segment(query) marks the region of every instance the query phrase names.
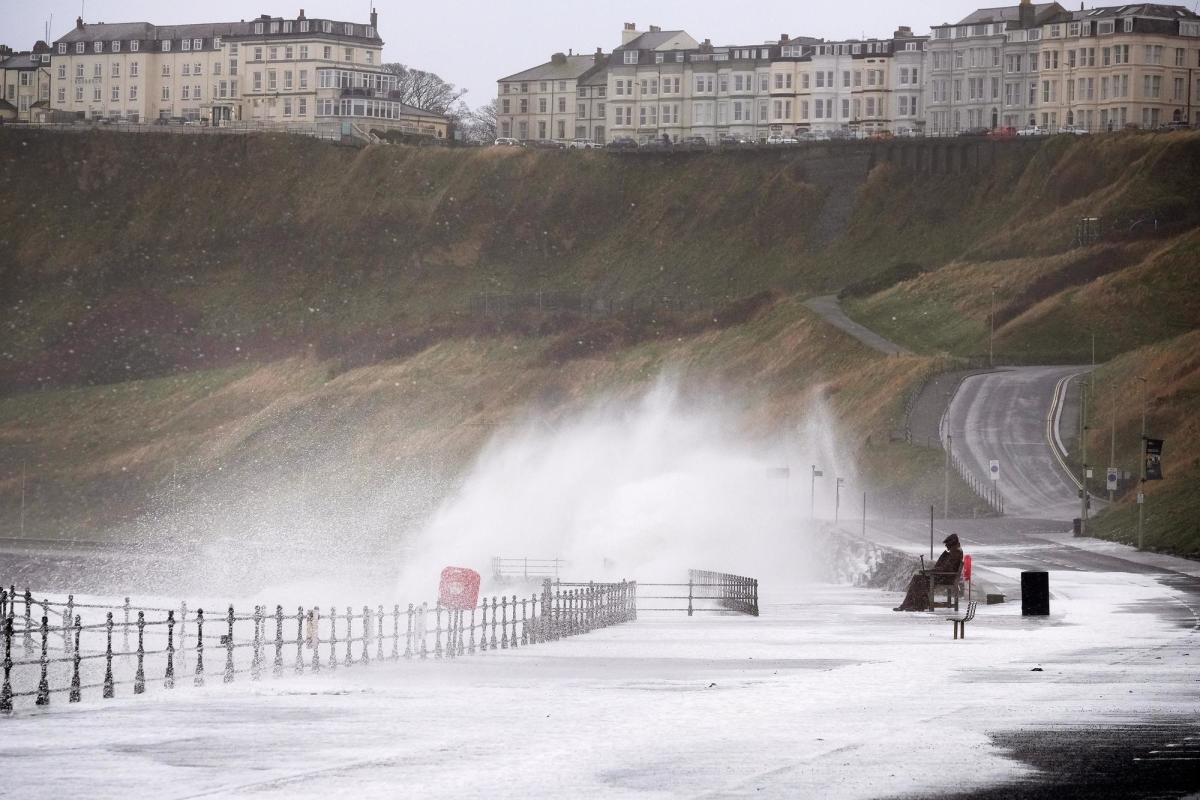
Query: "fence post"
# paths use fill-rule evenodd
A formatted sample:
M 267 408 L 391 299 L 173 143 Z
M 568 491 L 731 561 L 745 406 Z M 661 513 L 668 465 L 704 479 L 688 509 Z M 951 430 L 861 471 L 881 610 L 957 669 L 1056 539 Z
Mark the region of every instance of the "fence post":
M 463 634 L 466 615 L 464 610 L 460 609 L 457 613 L 458 617 L 458 633 L 457 637 L 458 649 L 458 655 L 462 656 L 466 654 L 465 642 Z
M 362 655 L 361 660 L 364 665 L 370 663 L 370 655 L 369 651 L 371 636 L 371 623 L 372 615 L 368 607 L 364 605 L 362 615 Z
M 492 602 L 492 619 L 491 642 L 491 649 L 498 649 L 498 641 L 496 635 L 496 629 L 498 613 L 498 607 L 497 598 L 493 595 Z
M 337 610 L 336 605 L 331 604 L 330 617 L 330 636 L 329 640 L 330 648 L 330 655 L 328 665 L 331 670 L 336 670 L 338 664 L 336 654 L 337 635 L 336 630 Z
M 518 625 L 517 610 L 517 595 L 513 595 L 510 604 L 512 621 L 511 626 L 510 645 L 512 649 L 517 649 L 519 645 L 517 630 Z
M 404 654 L 404 658 L 409 659 L 413 657 L 412 645 L 413 623 L 413 617 L 414 611 L 412 603 L 409 602 L 407 612 L 407 621 L 406 644 Z
M 130 623 L 130 616 L 131 606 L 129 597 L 125 597 L 124 600 L 123 612 L 124 618 L 122 629 L 123 640 L 122 649 L 123 654 L 128 654 L 130 647 L 129 641 Z
M 481 612 L 481 629 L 480 644 L 479 648 L 480 652 L 485 652 L 488 650 L 487 621 L 488 602 L 485 596 L 482 601 Z
M 186 633 L 187 611 L 187 606 L 186 602 L 181 602 L 180 615 L 178 622 L 180 627 L 179 644 L 179 650 L 182 658 L 186 650 Z
M 630 583 L 630 588 L 629 605 L 626 617 L 626 621 L 637 621 L 637 581 L 635 580 Z
M 530 643 L 529 638 L 529 624 L 527 610 L 527 600 L 524 598 L 521 599 L 521 637 L 520 644 L 527 645 Z
M 144 611 L 139 610 L 137 621 L 138 640 L 137 657 L 137 666 L 134 683 L 134 694 L 141 694 L 145 692 L 144 656 L 144 630 L 145 624 Z
M 197 642 L 196 646 L 197 660 L 194 676 L 194 685 L 198 687 L 204 686 L 204 674 L 203 651 L 204 647 L 203 630 L 204 617 L 202 608 L 198 608 L 196 613 L 197 629 Z
M 11 610 L 4 616 L 3 622 L 4 630 L 4 643 L 3 682 L 0 688 L 0 712 L 7 713 L 13 710 L 12 700 L 11 673 L 12 664 L 11 649 L 13 634 L 13 616 Z
M 254 608 L 254 630 L 252 648 L 251 679 L 255 681 L 261 680 L 263 633 L 263 606 L 256 604 Z
M 441 613 L 442 611 L 439 600 L 435 605 L 435 642 L 434 655 L 435 659 L 440 659 L 443 657 L 442 642 Z
M 114 697 L 114 689 L 112 669 L 112 659 L 113 655 L 112 646 L 112 638 L 113 626 L 112 611 L 107 611 L 106 616 L 106 670 L 103 685 L 103 699 L 110 699 Z
M 68 595 L 64 625 L 64 652 L 68 653 L 72 652 L 72 646 L 70 634 L 74 617 L 74 600 L 73 595 Z
M 426 660 L 428 656 L 427 639 L 426 635 L 427 631 L 427 603 L 423 602 L 417 613 L 417 623 L 416 630 L 420 640 L 420 651 L 419 655 L 421 660 Z
M 507 596 L 501 596 L 501 649 L 508 649 L 509 645 L 508 635 L 507 612 Z
M 275 644 L 275 657 L 273 663 L 273 676 L 278 677 L 283 673 L 283 614 L 281 605 L 277 605 L 275 616 L 276 627 Z
M 353 665 L 353 633 L 352 629 L 353 625 L 353 608 L 347 605 L 346 622 L 346 653 L 344 661 L 344 665 L 348 667 Z
M 384 652 L 384 628 L 386 616 L 383 605 L 379 604 L 377 614 L 377 647 L 376 660 L 383 661 L 385 657 Z
M 312 621 L 312 627 L 310 639 L 313 651 L 311 666 L 312 673 L 319 673 L 321 668 L 320 662 L 319 645 L 320 641 L 319 634 L 319 606 L 314 606 L 310 613 Z
M 468 653 L 473 655 L 476 651 L 475 644 L 475 636 L 474 632 L 475 628 L 475 607 L 473 606 L 470 613 L 470 621 L 469 640 Z
M 69 695 L 69 703 L 80 702 L 81 698 L 80 664 L 81 660 L 79 649 L 81 629 L 81 617 L 77 614 L 74 619 L 73 665 L 73 675 Z
M 39 706 L 49 705 L 50 701 L 50 695 L 48 681 L 48 636 L 49 632 L 48 617 L 43 615 L 41 619 L 41 654 L 40 658 L 41 674 L 35 704 Z
M 175 651 L 174 640 L 174 633 L 175 621 L 174 610 L 169 610 L 167 620 L 168 639 L 167 642 L 167 662 L 163 685 L 167 689 L 173 689 L 175 685 L 174 655 Z
M 688 588 L 688 606 L 687 610 L 689 618 L 693 616 L 693 580 L 689 575 Z
M 34 651 L 34 647 L 32 637 L 32 595 L 31 590 L 27 587 L 24 595 L 25 605 L 25 620 L 23 636 L 23 644 L 26 658 L 32 657 Z
M 294 668 L 294 674 L 302 674 L 304 669 L 304 665 L 302 652 L 304 644 L 304 611 L 302 606 L 298 606 L 297 616 L 296 653 Z
M 228 609 L 227 616 L 227 634 L 225 638 L 226 660 L 223 678 L 223 682 L 228 683 L 233 682 L 235 670 L 234 666 L 233 657 L 234 628 L 235 616 L 234 606 L 231 604 Z

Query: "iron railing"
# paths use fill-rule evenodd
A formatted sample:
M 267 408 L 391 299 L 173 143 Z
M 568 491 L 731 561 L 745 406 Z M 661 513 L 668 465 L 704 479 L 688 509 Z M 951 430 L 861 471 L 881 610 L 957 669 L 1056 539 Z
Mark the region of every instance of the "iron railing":
M 233 604 L 216 614 L 182 604 L 178 609 L 133 605 L 127 597 L 122 605 L 78 603 L 72 594 L 63 599 L 35 599 L 32 591 L 0 590 L 0 609 L 3 621 L 3 682 L 0 688 L 0 712 L 12 711 L 15 703 L 31 697 L 36 705 L 49 705 L 54 694 L 67 694 L 69 702 L 79 702 L 87 691 L 100 690 L 103 698 L 115 698 L 119 687 L 132 687 L 131 694 L 142 694 L 153 684 L 169 690 L 185 679 L 200 687 L 217 675 L 227 684 L 244 675 L 259 681 L 268 672 L 275 677 L 404 659 L 445 659 L 548 642 L 636 619 L 636 582 L 594 583 L 569 588 L 552 586 L 548 579 L 539 594 L 485 598 L 471 609 L 449 609 L 429 603 L 355 608 L 298 607 L 294 613 L 259 605 L 240 614 Z
M 758 586 L 757 579 L 724 573 L 691 569 L 686 583 L 638 583 L 636 603 L 639 611 L 686 612 L 689 618 L 698 612 L 729 612 L 759 617 Z M 667 602 L 673 605 L 654 607 L 643 605 L 643 601 Z M 667 593 L 650 594 L 640 591 L 647 588 L 655 591 Z

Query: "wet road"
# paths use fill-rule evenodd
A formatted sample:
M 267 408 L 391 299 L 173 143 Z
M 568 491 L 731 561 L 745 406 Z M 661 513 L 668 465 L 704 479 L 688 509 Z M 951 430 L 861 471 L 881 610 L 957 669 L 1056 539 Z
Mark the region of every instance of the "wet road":
M 990 459 L 1000 461 L 999 489 L 1004 498 L 1006 515 L 1068 522 L 1080 514 L 1078 489 L 1057 461 L 1048 439 L 1051 408 L 1056 389 L 1062 379 L 1086 371 L 1086 367 L 1060 366 L 1018 368 L 968 377 L 962 383 L 943 419 L 941 436 L 951 435 L 953 452 L 979 478 L 988 479 Z

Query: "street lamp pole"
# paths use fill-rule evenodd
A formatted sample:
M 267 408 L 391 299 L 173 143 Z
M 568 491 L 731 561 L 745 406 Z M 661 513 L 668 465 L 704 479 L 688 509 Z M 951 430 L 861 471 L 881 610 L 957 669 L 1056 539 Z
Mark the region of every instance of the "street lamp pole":
M 1109 468 L 1115 470 L 1116 466 L 1115 453 L 1115 431 L 1116 409 L 1116 389 L 1114 384 L 1110 380 L 1111 408 L 1111 423 L 1110 428 L 1111 434 Z M 1108 492 L 1108 499 L 1110 503 L 1114 501 L 1115 491 L 1110 488 Z
M 839 521 L 840 501 L 840 489 L 844 482 L 844 478 L 838 477 L 835 483 L 835 527 Z
M 1142 550 L 1143 546 L 1144 518 L 1143 514 L 1144 504 L 1144 489 L 1146 476 L 1145 469 L 1146 411 L 1145 390 L 1147 381 L 1146 377 L 1139 377 L 1141 406 L 1142 406 L 1141 439 L 1139 450 L 1139 484 L 1137 500 L 1138 504 L 1138 549 Z
M 991 297 L 989 311 L 989 360 L 988 364 L 989 368 L 994 367 L 994 305 L 996 286 L 992 284 L 991 288 Z
M 944 468 L 944 509 L 943 518 L 948 520 L 949 494 L 949 473 L 952 449 L 952 436 L 947 432 L 946 441 Z
M 1080 535 L 1086 535 L 1088 496 L 1087 469 L 1086 449 L 1088 428 L 1086 422 L 1088 387 L 1086 383 L 1081 383 L 1080 388 L 1081 397 L 1080 416 L 1081 468 L 1080 482 L 1081 486 L 1081 502 Z

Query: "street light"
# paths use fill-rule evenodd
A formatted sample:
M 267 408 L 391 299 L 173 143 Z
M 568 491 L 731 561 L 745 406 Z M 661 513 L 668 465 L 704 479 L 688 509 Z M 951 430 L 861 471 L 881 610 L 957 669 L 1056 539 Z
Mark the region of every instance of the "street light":
M 845 478 L 837 477 L 835 485 L 835 527 L 837 524 L 839 519 L 840 501 L 840 490 L 845 482 Z
M 989 360 L 988 364 L 989 368 L 994 367 L 994 303 L 997 286 L 993 284 L 991 287 L 991 297 L 989 311 Z
M 1140 395 L 1142 411 L 1141 436 L 1139 448 L 1139 482 L 1137 499 L 1138 511 L 1138 550 L 1143 549 L 1143 529 L 1144 487 L 1146 476 L 1145 469 L 1146 409 L 1145 393 L 1147 378 L 1138 376 L 1140 387 Z
M 810 519 L 815 519 L 815 479 L 818 477 L 823 477 L 823 470 L 819 470 L 814 463 L 811 467 L 810 490 Z

